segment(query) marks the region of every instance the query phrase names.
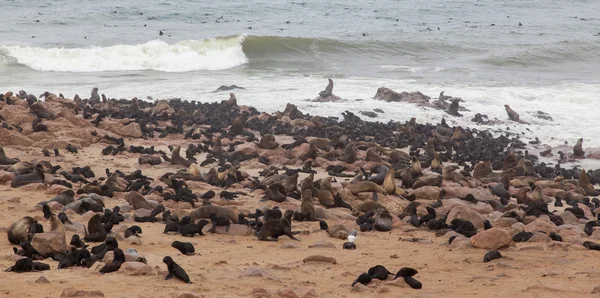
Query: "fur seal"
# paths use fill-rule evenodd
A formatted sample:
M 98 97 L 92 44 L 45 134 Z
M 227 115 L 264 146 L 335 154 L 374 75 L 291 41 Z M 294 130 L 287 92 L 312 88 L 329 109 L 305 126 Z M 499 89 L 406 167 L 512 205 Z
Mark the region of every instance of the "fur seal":
M 381 193 L 383 194 L 388 192 L 382 187 L 371 181 L 359 181 L 361 182 L 352 183 L 346 186 L 345 188 L 349 190 L 353 195 L 357 195 L 358 193 L 365 192 L 376 192 Z
M 279 143 L 276 142 L 275 137 L 271 134 L 265 134 L 260 140 L 258 144 L 258 147 L 264 149 L 272 150 L 277 148 L 279 147 Z
M 491 162 L 487 161 L 479 161 L 474 167 L 472 176 L 476 179 L 480 179 L 488 177 L 489 175 L 493 173 L 493 168 L 492 170 Z
M 416 156 L 412 156 L 411 166 L 410 171 L 411 169 L 411 174 L 413 178 L 413 179 L 422 175 L 422 172 L 421 163 L 418 157 Z
M 376 165 L 371 168 L 371 173 L 378 173 L 375 175 L 371 175 L 368 180 L 373 182 L 379 185 L 382 185 L 385 179 L 387 174 L 389 171 L 388 167 L 387 167 L 383 165 Z M 355 182 L 359 182 L 360 180 L 359 181 L 355 181 Z
M 372 148 L 367 149 L 366 153 L 366 157 L 365 159 L 366 161 L 377 162 L 379 163 L 383 161 L 380 155 L 376 152 L 375 148 L 371 147 Z
M 332 186 L 331 185 L 331 177 L 328 177 L 321 179 L 321 183 L 320 185 L 318 197 L 319 201 L 320 204 L 328 208 L 332 208 L 335 207 L 335 203 Z
M 506 111 L 510 120 L 518 122 L 520 121 L 519 114 L 512 109 L 509 105 L 504 105 Z
M 115 248 L 113 251 L 114 255 L 113 261 L 109 264 L 104 265 L 100 270 L 99 272 L 105 274 L 103 273 L 108 273 L 115 272 L 119 270 L 121 266 L 126 260 L 124 252 L 119 248 Z
M 146 200 L 141 194 L 135 191 L 131 191 L 125 196 L 125 200 L 129 203 L 130 203 L 133 209 L 133 210 L 142 209 L 153 210 L 153 208 Z
M 393 168 L 389 168 L 383 182 L 383 187 L 387 194 L 395 194 L 397 189 L 397 187 L 395 181 L 395 173 Z
M 29 272 L 33 272 L 46 270 L 50 270 L 50 266 L 47 264 L 39 262 L 33 262 L 33 260 L 29 258 L 23 258 L 18 260 L 17 260 L 14 265 L 6 269 L 5 272 L 13 272 L 18 273 Z
M 317 146 L 314 144 L 309 144 L 309 148 L 308 151 L 300 155 L 300 160 L 305 161 L 309 159 L 314 159 L 317 157 L 318 149 L 317 151 Z
M 180 146 L 176 146 L 172 152 L 171 159 L 170 158 L 171 165 L 179 165 L 189 168 L 192 163 L 189 161 L 180 156 L 180 152 L 181 148 Z
M 208 220 L 202 219 L 197 224 L 191 223 L 184 225 L 181 229 L 181 235 L 185 237 L 192 237 L 196 234 L 199 234 L 200 236 L 204 236 L 203 232 L 202 231 L 204 227 L 205 226 L 209 223 Z
M 16 176 L 15 177 L 11 183 L 11 187 L 15 188 L 18 187 L 29 184 L 34 183 L 43 183 L 44 181 L 45 175 L 42 169 L 37 167 L 34 167 L 32 173 L 18 175 Z
M 32 238 L 34 233 L 37 232 L 36 229 L 37 220 L 29 216 L 26 216 L 16 221 L 9 226 L 7 230 L 7 236 L 10 243 L 15 245 L 19 245 L 21 241 L 26 240 L 24 241 L 30 242 Z
M 366 286 L 372 281 L 372 279 L 368 273 L 364 272 L 355 280 L 354 281 L 351 286 L 353 287 L 358 283 L 360 283 Z
M 597 191 L 590 182 L 586 171 L 584 167 L 580 172 L 579 181 L 579 186 L 584 190 L 586 195 L 591 196 L 596 196 L 600 195 L 600 192 Z
M 231 224 L 231 222 L 228 217 L 224 216 L 218 216 L 217 214 L 213 213 L 209 215 L 209 217 L 212 223 L 212 227 L 208 230 L 211 234 L 216 232 L 216 227 L 219 226 L 225 226 L 225 231 L 228 232 Z
M 12 165 L 17 163 L 20 161 L 17 159 L 12 159 L 7 157 L 3 148 L 1 146 L 0 148 L 0 165 Z
M 236 214 L 231 210 L 227 208 L 219 206 L 213 205 L 206 205 L 208 206 L 203 206 L 189 213 L 189 215 L 192 221 L 194 221 L 200 218 L 208 219 L 212 213 L 214 213 L 219 216 L 225 216 L 229 218 L 233 223 L 238 223 L 238 218 Z
M 314 204 L 313 199 L 313 192 L 309 189 L 305 189 L 302 193 L 301 212 L 310 214 L 308 220 L 312 221 L 316 221 L 316 216 Z
M 142 233 L 142 228 L 136 225 L 133 225 L 125 230 L 124 233 L 124 238 L 126 239 L 130 237 L 131 236 L 136 236 L 140 237 L 142 236 L 137 235 Z
M 171 279 L 175 277 L 183 281 L 188 284 L 192 283 L 189 278 L 189 277 L 183 268 L 182 268 L 169 256 L 167 256 L 163 258 L 163 262 L 167 265 L 169 274 L 165 277 L 165 281 Z
M 162 161 L 160 157 L 151 155 L 143 155 L 138 158 L 138 162 L 140 165 L 145 164 L 154 165 L 158 165 L 162 163 Z
M 396 274 L 395 279 L 402 277 L 409 286 L 414 289 L 421 289 L 422 287 L 422 283 L 412 277 L 418 273 L 418 271 L 412 268 L 406 267 L 402 267 Z
M 75 192 L 73 190 L 69 189 L 62 192 L 57 196 L 48 201 L 49 202 L 55 202 L 59 203 L 64 206 L 75 201 L 74 196 L 75 196 Z
M 245 122 L 244 118 L 242 116 L 238 116 L 232 121 L 231 126 L 229 132 L 234 135 L 238 135 L 243 133 Z
M 332 95 L 333 87 L 333 80 L 329 78 L 328 80 L 328 84 L 325 89 L 324 91 L 319 92 L 319 96 L 324 98 Z
M 300 241 L 296 238 L 295 238 L 291 230 L 291 221 L 294 213 L 295 212 L 291 210 L 287 210 L 282 218 L 278 220 L 275 220 L 263 223 L 261 227 L 259 232 L 256 234 L 259 240 L 264 241 L 277 241 L 278 237 L 285 235 L 294 240 Z
M 353 212 L 352 210 L 352 215 L 357 216 L 363 213 L 370 211 L 374 214 L 387 210 L 384 206 L 379 203 L 372 200 L 368 200 L 354 207 Z
M 584 157 L 585 152 L 584 152 L 582 148 L 583 138 L 579 138 L 575 146 L 573 148 L 574 156 L 577 157 Z
M 390 231 L 392 228 L 392 217 L 389 211 L 387 210 L 383 210 L 375 215 L 375 219 L 374 228 L 379 231 Z
M 174 248 L 178 250 L 184 255 L 194 255 L 195 253 L 195 249 L 192 243 L 187 242 L 173 241 L 171 245 Z
M 458 112 L 460 99 L 453 99 L 447 110 L 444 110 L 449 114 L 454 116 L 463 117 L 461 116 L 463 115 Z
M 346 240 L 347 239 L 350 232 L 346 226 L 342 224 L 338 224 L 331 226 L 327 229 L 327 233 L 328 233 L 330 237 L 342 240 Z
M 488 251 L 485 255 L 483 259 L 483 262 L 489 262 L 495 259 L 503 258 L 502 257 L 502 256 L 498 250 L 494 250 L 492 251 Z
M 102 217 L 100 214 L 96 214 L 90 218 L 88 222 L 88 226 L 85 232 L 84 240 L 91 242 L 102 242 L 106 240 L 107 234 L 105 228 L 101 223 Z
M 287 198 L 285 187 L 280 183 L 273 183 L 267 187 L 267 189 L 265 193 L 265 199 L 267 200 L 271 200 L 280 203 L 284 202 Z
M 313 184 L 314 182 L 314 173 L 312 173 L 309 175 L 301 181 L 300 187 L 300 191 L 301 195 L 306 189 L 311 190 L 313 198 L 314 197 L 318 197 L 319 191 Z
M 357 159 L 357 150 L 355 145 L 354 144 L 350 144 L 345 147 L 344 152 L 342 156 L 337 159 L 344 162 L 345 162 L 349 164 L 353 164 Z

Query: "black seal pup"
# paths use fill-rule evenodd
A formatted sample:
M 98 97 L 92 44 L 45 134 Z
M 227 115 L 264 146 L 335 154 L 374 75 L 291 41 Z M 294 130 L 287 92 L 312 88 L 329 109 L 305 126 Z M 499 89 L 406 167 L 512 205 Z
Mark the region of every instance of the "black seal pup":
M 172 277 L 176 277 L 181 280 L 188 284 L 192 283 L 189 278 L 189 277 L 183 268 L 182 268 L 176 263 L 174 261 L 170 256 L 167 256 L 163 258 L 163 262 L 167 265 L 169 273 L 165 278 L 165 280 L 168 280 L 174 278 Z
M 192 243 L 187 242 L 173 241 L 171 245 L 174 248 L 180 251 L 182 254 L 187 255 L 194 255 L 195 253 L 195 249 Z
M 104 265 L 100 270 L 99 272 L 102 273 L 109 273 L 118 271 L 123 263 L 126 261 L 124 253 L 121 249 L 117 248 L 113 250 L 114 254 L 114 258 L 113 261 L 109 264 Z
M 262 241 L 277 241 L 278 237 L 285 235 L 294 240 L 300 241 L 296 238 L 295 238 L 291 230 L 291 221 L 294 213 L 295 212 L 291 210 L 287 210 L 284 215 L 282 219 L 278 220 L 271 221 L 263 223 L 260 230 L 257 234 L 258 239 Z
M 218 216 L 214 213 L 213 212 L 210 216 L 211 222 L 212 222 L 212 226 L 209 232 L 214 233 L 216 232 L 216 227 L 219 226 L 225 226 L 226 232 L 228 232 L 231 224 L 231 222 L 228 217 L 222 216 Z
M 128 228 L 124 231 L 124 237 L 125 239 L 129 237 L 134 235 L 140 237 L 142 236 L 137 235 L 142 233 L 142 231 L 141 227 L 135 225 Z
M 209 222 L 208 220 L 202 219 L 196 224 L 191 223 L 186 225 L 182 227 L 181 231 L 181 235 L 187 237 L 192 237 L 196 234 L 198 234 L 201 236 L 205 236 L 202 231 L 203 229 Z
M 495 250 L 491 250 L 493 251 L 488 251 L 485 255 L 483 259 L 483 262 L 489 262 L 495 259 L 498 259 L 502 257 L 502 256 L 499 251 Z
M 423 287 L 422 286 L 421 282 L 412 277 L 418 273 L 418 271 L 412 268 L 406 267 L 402 267 L 397 273 L 395 277 L 395 279 L 400 278 L 398 277 L 403 277 L 405 281 L 411 288 L 416 289 L 420 289 Z

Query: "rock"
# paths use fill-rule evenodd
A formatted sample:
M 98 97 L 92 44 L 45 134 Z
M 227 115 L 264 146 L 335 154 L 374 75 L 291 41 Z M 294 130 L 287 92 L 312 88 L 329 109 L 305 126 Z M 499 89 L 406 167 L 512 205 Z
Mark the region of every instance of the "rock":
M 193 208 L 190 202 L 177 202 L 173 200 L 168 200 L 163 203 L 163 204 L 166 208 L 173 209 L 191 209 Z M 137 210 L 141 210 L 143 209 L 139 209 Z
M 509 233 L 512 237 L 513 236 L 519 233 L 524 231 L 524 224 L 520 222 L 518 222 L 514 224 L 510 227 Z
M 0 184 L 8 184 L 15 178 L 15 174 L 11 172 L 7 172 L 2 170 L 0 170 Z
M 506 247 L 511 243 L 512 237 L 505 231 L 499 228 L 491 228 L 491 229 L 480 232 L 471 238 L 471 243 L 473 247 L 477 248 L 481 248 L 491 250 L 495 250 Z
M 107 264 L 112 262 L 114 258 L 114 253 L 113 251 L 109 251 L 107 252 L 106 252 L 102 261 L 103 263 Z
M 222 235 L 243 236 L 247 236 L 252 235 L 252 234 L 254 230 L 251 228 L 245 225 L 235 224 L 231 224 L 229 230 L 230 231 L 226 231 L 226 227 L 222 226 L 217 226 L 215 230 L 216 234 Z M 206 225 L 204 231 L 205 235 L 207 233 L 206 231 L 210 229 L 211 225 L 211 224 Z
M 64 225 L 66 231 L 73 232 L 80 235 L 81 236 L 83 236 L 85 232 L 85 229 L 82 223 L 71 221 L 74 223 L 72 224 L 68 224 L 66 221 Z
M 303 259 L 303 263 L 312 262 L 326 262 L 334 264 L 338 263 L 336 259 L 332 257 L 328 257 L 320 255 L 312 255 Z
M 277 293 L 280 297 L 285 298 L 299 298 L 299 296 L 290 289 L 289 288 L 285 288 L 277 291 Z
M 6 200 L 9 202 L 19 204 L 21 203 L 20 198 L 21 197 L 13 197 Z
M 5 105 L 0 111 L 0 115 L 9 124 L 13 126 L 17 125 L 24 128 L 28 126 L 31 127 L 31 124 L 36 117 L 27 108 L 17 105 Z
M 577 224 L 579 223 L 577 218 L 573 213 L 569 211 L 564 211 L 560 216 L 563 220 L 565 224 Z
M 35 142 L 30 139 L 24 136 L 15 130 L 11 130 L 0 127 L 0 146 L 19 146 L 28 147 L 30 146 Z
M 65 235 L 58 232 L 46 232 L 44 233 L 35 234 L 32 240 L 31 244 L 40 254 L 45 255 L 50 254 L 55 252 L 66 253 L 66 244 Z
M 420 92 L 413 92 L 409 93 L 405 91 L 401 93 L 396 92 L 388 88 L 380 87 L 375 94 L 374 99 L 379 100 L 383 100 L 387 102 L 398 102 L 421 103 L 427 103 L 431 98 L 425 95 Z
M 597 286 L 592 290 L 592 294 L 595 294 L 600 293 L 600 285 L 598 286 Z
M 460 234 L 455 237 L 455 239 L 449 244 L 449 248 L 452 249 L 458 249 L 458 250 L 470 248 L 472 247 L 470 240 L 470 239 L 465 236 L 461 234 Z
M 517 220 L 513 218 L 502 217 L 493 222 L 493 226 L 496 227 L 507 227 L 505 228 L 512 227 L 516 222 L 517 224 Z
M 244 143 L 239 145 L 235 147 L 234 155 L 247 156 L 257 156 L 259 153 L 259 148 L 257 144 L 253 142 L 247 142 L 249 143 Z
M 312 245 L 307 246 L 310 248 L 336 248 L 336 245 L 330 242 L 326 241 L 321 241 L 316 243 Z
M 185 293 L 177 294 L 172 295 L 173 298 L 201 298 L 206 296 L 204 296 L 196 293 L 186 292 Z
M 483 228 L 484 224 L 483 223 L 483 219 L 482 215 L 466 207 L 462 206 L 457 206 L 452 208 L 448 214 L 446 222 L 449 226 L 453 219 L 459 218 L 458 219 L 470 221 L 475 227 L 479 229 Z
M 57 202 L 48 202 L 47 204 L 49 207 L 51 211 L 55 211 L 59 212 L 63 210 L 64 206 L 61 204 Z
M 55 184 L 51 186 L 45 191 L 46 196 L 47 195 L 57 195 L 63 192 L 64 191 L 70 189 L 62 185 L 56 184 Z
M 541 242 L 546 243 L 551 241 L 551 240 L 548 235 L 545 234 L 540 232 L 536 232 L 529 240 L 528 242 Z
M 269 280 L 274 280 L 279 281 L 280 279 L 276 276 L 271 273 L 266 271 L 263 269 L 259 267 L 252 267 L 240 273 L 239 277 L 243 278 L 244 277 L 250 277 L 257 276 L 265 278 Z
M 50 282 L 46 277 L 42 276 L 38 278 L 35 282 L 35 283 L 42 284 L 50 284 Z
M 125 242 L 129 244 L 136 245 L 142 245 L 142 242 L 140 237 L 133 235 L 125 239 Z
M 152 267 L 143 263 L 139 262 L 125 262 L 118 271 L 121 272 L 125 273 L 126 275 L 135 276 L 149 275 L 153 275 L 155 274 Z M 131 238 L 130 236 L 128 239 Z
M 294 296 L 282 296 L 283 297 L 290 297 L 309 298 L 313 298 L 318 296 L 317 293 L 314 288 L 310 287 L 302 286 L 294 288 L 290 289 L 286 289 L 290 291 L 291 292 L 287 292 L 296 295 Z M 281 296 L 282 294 L 278 292 L 278 294 Z
M 439 187 L 435 186 L 425 186 L 412 190 L 410 193 L 415 195 L 416 199 L 429 200 L 437 200 L 439 197 L 441 190 Z
M 134 217 L 142 217 L 149 216 L 151 214 L 152 210 L 146 209 L 138 209 L 134 211 Z
M 46 191 L 48 187 L 48 186 L 42 183 L 32 183 L 20 187 L 20 190 L 25 191 Z
M 104 294 L 100 291 L 96 290 L 92 291 L 82 290 L 77 290 L 72 287 L 70 287 L 63 290 L 61 297 L 104 297 Z
M 281 245 L 282 250 L 283 249 L 289 249 L 298 248 L 298 245 L 296 243 L 288 242 Z
M 550 221 L 549 217 L 545 215 L 543 215 L 538 218 L 524 227 L 524 231 L 534 233 L 540 231 L 549 234 L 552 232 L 558 233 L 559 229 L 552 221 Z
M 118 121 L 109 121 L 105 119 L 100 124 L 97 128 L 103 129 L 121 136 L 126 137 L 131 137 L 138 138 L 142 137 L 142 133 L 140 125 L 134 121 L 126 126 L 123 126 L 124 120 Z

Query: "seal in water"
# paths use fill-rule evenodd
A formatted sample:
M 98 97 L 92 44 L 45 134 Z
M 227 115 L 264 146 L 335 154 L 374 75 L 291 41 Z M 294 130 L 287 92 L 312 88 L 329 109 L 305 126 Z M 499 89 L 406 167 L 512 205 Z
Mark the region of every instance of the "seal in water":
M 511 109 L 509 105 L 504 105 L 506 111 L 510 120 L 518 122 L 520 121 L 519 114 L 512 109 Z
M 294 240 L 300 241 L 296 238 L 295 238 L 291 230 L 291 221 L 294 213 L 295 212 L 291 210 L 287 210 L 284 215 L 282 219 L 265 222 L 262 226 L 260 230 L 257 234 L 258 239 L 262 241 L 277 241 L 278 237 L 285 235 Z
M 188 284 L 192 283 L 189 278 L 189 277 L 183 268 L 182 268 L 176 263 L 174 261 L 170 256 L 167 256 L 163 258 L 163 262 L 167 265 L 169 274 L 165 277 L 165 281 L 171 279 L 175 277 L 183 281 Z
M 327 86 L 324 91 L 319 92 L 319 96 L 323 97 L 327 97 L 331 95 L 332 95 L 333 87 L 333 80 L 329 78 L 328 81 L 329 82 Z
M 176 249 L 180 251 L 183 255 L 194 255 L 195 253 L 195 249 L 192 243 L 187 242 L 173 241 L 171 246 Z
M 212 91 L 212 93 L 220 92 L 221 91 L 227 91 L 235 89 L 239 89 L 246 90 L 246 88 L 235 85 L 225 86 L 227 85 L 221 85 L 221 86 L 216 89 L 217 90 Z

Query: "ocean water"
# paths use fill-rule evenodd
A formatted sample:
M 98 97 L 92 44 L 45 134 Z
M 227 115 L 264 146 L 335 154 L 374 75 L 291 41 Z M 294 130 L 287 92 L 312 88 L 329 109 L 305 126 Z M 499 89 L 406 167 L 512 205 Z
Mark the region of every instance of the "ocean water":
M 526 139 L 538 137 L 543 143 L 555 147 L 584 137 L 584 147 L 600 149 L 600 120 L 597 116 L 600 88 L 600 1 L 524 0 L 476 0 L 282 1 L 193 1 L 189 0 L 67 1 L 0 0 L 4 16 L 0 31 L 0 92 L 24 90 L 37 95 L 46 91 L 88 97 L 93 86 L 109 97 L 124 98 L 178 98 L 205 101 L 218 101 L 228 98 L 228 92 L 212 93 L 218 86 L 235 84 L 247 88 L 235 91 L 239 102 L 272 112 L 283 109 L 288 101 L 297 104 L 302 111 L 334 117 L 346 110 L 356 112 L 382 108 L 385 112 L 374 121 L 404 121 L 416 116 L 419 122 L 439 122 L 443 116 L 452 124 L 476 127 L 470 120 L 477 112 L 498 119 L 499 124 L 480 128 L 521 132 Z M 453 117 L 439 111 L 404 103 L 387 103 L 373 100 L 376 90 L 383 86 L 399 91 L 419 91 L 436 99 L 440 91 L 464 99 L 464 117 Z M 350 101 L 342 103 L 312 103 L 305 100 L 314 98 L 327 85 L 327 77 L 335 80 L 334 94 Z M 504 108 L 507 103 L 530 125 L 508 122 Z M 537 110 L 550 114 L 554 121 L 535 118 Z

